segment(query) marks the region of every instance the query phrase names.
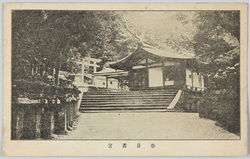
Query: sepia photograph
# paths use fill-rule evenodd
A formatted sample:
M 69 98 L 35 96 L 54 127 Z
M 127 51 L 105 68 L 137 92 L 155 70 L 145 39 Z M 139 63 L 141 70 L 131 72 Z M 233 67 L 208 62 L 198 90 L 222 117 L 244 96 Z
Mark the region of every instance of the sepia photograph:
M 180 141 L 241 141 L 242 129 L 241 76 L 242 58 L 246 58 L 241 52 L 241 35 L 241 11 L 236 9 L 206 10 L 170 10 L 96 9 L 92 10 L 56 9 L 32 9 L 11 9 L 10 14 L 11 21 L 10 70 L 11 84 L 10 127 L 10 141 L 58 141 L 67 143 L 67 141 L 87 142 L 92 141 Z M 113 142 L 107 142 L 106 147 L 110 149 L 116 146 Z M 157 144 L 150 142 L 147 146 L 152 149 L 157 148 Z M 125 149 L 129 146 L 126 142 L 122 142 L 119 146 Z M 137 142 L 136 147 L 140 149 L 143 143 Z

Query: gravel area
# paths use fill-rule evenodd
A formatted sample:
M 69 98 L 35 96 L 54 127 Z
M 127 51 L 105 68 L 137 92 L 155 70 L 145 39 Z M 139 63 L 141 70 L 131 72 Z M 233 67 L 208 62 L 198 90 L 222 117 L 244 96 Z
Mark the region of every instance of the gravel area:
M 80 113 L 78 120 L 73 127 L 73 131 L 64 136 L 60 136 L 58 139 L 123 139 L 239 139 L 239 136 L 231 133 L 218 126 L 216 126 L 214 121 L 206 119 L 200 118 L 199 117 L 198 113 L 165 112 L 152 112 L 148 113 Z

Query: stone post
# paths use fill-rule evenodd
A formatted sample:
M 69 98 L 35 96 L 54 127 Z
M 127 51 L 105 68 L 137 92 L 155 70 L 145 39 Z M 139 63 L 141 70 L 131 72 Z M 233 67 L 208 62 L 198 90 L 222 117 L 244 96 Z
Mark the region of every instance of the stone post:
M 41 137 L 41 126 L 42 112 L 42 104 L 40 104 L 37 106 L 36 113 L 36 124 L 35 122 L 36 126 L 36 139 L 40 139 Z
M 67 120 L 66 113 L 66 103 L 63 102 L 63 103 L 57 105 L 56 109 L 55 110 L 55 134 L 66 134 L 66 118 Z
M 23 133 L 23 122 L 24 124 L 23 117 L 24 115 L 23 104 L 21 104 L 13 103 L 12 106 L 12 116 L 11 120 L 12 126 L 11 135 L 11 139 L 15 140 L 19 140 L 22 139 Z
M 54 127 L 54 104 L 50 103 L 45 105 L 42 117 L 42 122 L 41 126 L 42 128 L 41 133 L 41 137 L 44 139 L 51 139 Z
M 25 108 L 23 109 L 25 109 L 23 121 L 23 134 L 22 138 L 25 139 L 36 139 L 36 106 L 33 104 L 26 104 Z

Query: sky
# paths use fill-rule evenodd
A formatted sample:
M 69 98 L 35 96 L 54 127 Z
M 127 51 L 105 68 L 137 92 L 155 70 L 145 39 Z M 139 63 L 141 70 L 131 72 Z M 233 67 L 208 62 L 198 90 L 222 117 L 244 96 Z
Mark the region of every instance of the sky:
M 126 11 L 128 12 L 123 12 L 124 18 L 127 22 L 129 28 L 132 32 L 136 33 L 139 38 L 144 42 L 148 42 L 152 43 L 161 49 L 168 50 L 172 50 L 171 45 L 166 43 L 167 41 L 166 39 L 174 41 L 180 41 L 184 37 L 191 41 L 196 33 L 197 27 L 198 22 L 194 20 L 196 20 L 196 15 L 195 11 Z M 236 46 L 239 45 L 237 39 L 229 34 L 225 33 L 223 39 L 232 45 Z M 193 52 L 192 48 L 189 50 L 184 50 L 188 54 Z
M 191 11 L 129 11 L 124 14 L 124 19 L 127 21 L 128 25 L 133 32 L 137 33 L 139 37 L 143 40 L 146 36 L 160 41 L 164 41 L 168 38 L 179 38 L 182 36 L 192 39 L 195 31 L 196 30 L 196 26 L 193 22 L 193 21 L 195 17 L 195 12 Z M 181 23 L 183 19 L 186 23 L 185 24 Z M 182 20 L 178 20 L 177 18 L 182 19 Z

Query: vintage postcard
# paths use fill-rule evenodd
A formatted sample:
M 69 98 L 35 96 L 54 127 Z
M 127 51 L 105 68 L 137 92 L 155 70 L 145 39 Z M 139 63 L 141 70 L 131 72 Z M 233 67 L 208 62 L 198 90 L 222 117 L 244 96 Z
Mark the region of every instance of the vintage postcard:
M 247 4 L 240 3 L 107 3 L 5 3 L 4 8 L 4 41 L 3 66 L 4 70 L 3 137 L 3 155 L 8 156 L 242 156 L 247 155 Z

